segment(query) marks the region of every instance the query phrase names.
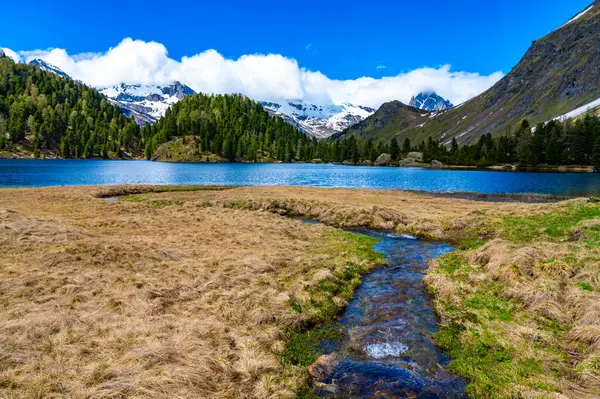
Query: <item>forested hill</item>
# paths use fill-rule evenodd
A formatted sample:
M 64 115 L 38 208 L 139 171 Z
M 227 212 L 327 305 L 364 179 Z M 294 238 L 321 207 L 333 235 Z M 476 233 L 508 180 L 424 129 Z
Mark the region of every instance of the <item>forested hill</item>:
M 216 155 L 222 160 L 250 162 L 268 160 L 291 161 L 295 160 L 307 161 L 319 156 L 319 143 L 305 135 L 279 117 L 270 116 L 259 104 L 242 95 L 214 95 L 196 94 L 185 98 L 171 107 L 155 125 L 142 127 L 142 139 L 148 139 L 145 149 L 146 157 L 164 160 L 195 160 L 202 161 Z M 183 150 L 188 154 L 190 150 L 196 158 L 179 158 Z M 179 142 L 182 146 L 168 147 L 169 142 Z M 167 146 L 169 150 L 165 153 Z
M 123 115 L 119 108 L 110 104 L 99 92 L 83 84 L 41 69 L 33 65 L 17 64 L 7 57 L 2 57 L 0 61 L 0 151 L 29 154 L 36 156 L 57 155 L 69 158 L 110 157 L 122 157 L 141 152 L 140 130 L 137 124 Z

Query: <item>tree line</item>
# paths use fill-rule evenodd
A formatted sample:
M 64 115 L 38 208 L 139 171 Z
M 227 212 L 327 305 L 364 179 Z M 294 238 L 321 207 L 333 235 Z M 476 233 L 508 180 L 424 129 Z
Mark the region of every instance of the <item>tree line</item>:
M 510 129 L 501 136 L 494 138 L 489 133 L 480 137 L 476 143 L 459 147 L 455 139 L 447 146 L 429 139 L 427 143 L 422 147 L 426 161 L 436 159 L 448 164 L 453 165 L 487 166 L 497 164 L 516 164 L 535 167 L 541 165 L 592 165 L 600 170 L 600 118 L 591 114 L 587 114 L 582 119 L 562 121 L 555 120 L 532 127 L 528 121 L 524 120 L 514 132 Z

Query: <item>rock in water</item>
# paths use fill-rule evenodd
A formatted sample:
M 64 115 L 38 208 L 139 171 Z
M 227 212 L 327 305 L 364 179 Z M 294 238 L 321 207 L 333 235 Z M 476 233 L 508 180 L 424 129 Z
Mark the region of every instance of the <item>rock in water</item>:
M 328 379 L 334 373 L 336 368 L 340 361 L 339 356 L 334 353 L 328 355 L 324 355 L 320 357 L 312 364 L 307 369 L 310 375 L 319 381 L 324 381 Z
M 388 166 L 392 159 L 390 154 L 384 154 L 386 153 L 382 154 L 376 159 L 376 160 L 374 164 L 377 166 Z

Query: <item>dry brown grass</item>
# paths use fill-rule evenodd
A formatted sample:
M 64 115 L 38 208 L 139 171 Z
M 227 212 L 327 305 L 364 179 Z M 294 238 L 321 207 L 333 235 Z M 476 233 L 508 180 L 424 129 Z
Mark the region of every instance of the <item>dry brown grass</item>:
M 279 357 L 285 345 L 287 327 L 302 325 L 312 314 L 297 314 L 290 305 L 291 298 L 302 304 L 310 300 L 306 290 L 349 262 L 364 263 L 344 238 L 326 226 L 313 226 L 267 213 L 206 206 L 204 197 L 218 196 L 219 192 L 198 192 L 198 203 L 153 203 L 111 202 L 93 197 L 96 188 L 52 188 L 25 190 L 0 190 L 0 397 L 31 398 L 51 397 L 94 398 L 146 397 L 155 398 L 293 398 L 306 377 L 303 370 L 284 367 Z

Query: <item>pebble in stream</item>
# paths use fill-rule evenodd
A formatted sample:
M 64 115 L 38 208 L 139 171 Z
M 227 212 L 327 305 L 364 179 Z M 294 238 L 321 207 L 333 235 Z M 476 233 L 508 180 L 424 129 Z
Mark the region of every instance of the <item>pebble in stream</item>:
M 376 250 L 385 254 L 388 259 L 389 266 L 378 269 L 365 276 L 353 299 L 348 305 L 346 311 L 336 324 L 344 333 L 345 338 L 335 342 L 322 342 L 325 353 L 337 353 L 341 359 L 333 375 L 325 382 L 335 387 L 334 392 L 329 389 L 322 390 L 318 395 L 326 397 L 361 398 L 466 398 L 465 390 L 466 382 L 445 370 L 451 359 L 436 347 L 431 337 L 437 330 L 438 321 L 431 302 L 422 285 L 423 275 L 427 267 L 427 261 L 438 257 L 453 250 L 451 246 L 442 243 L 417 240 L 382 232 L 366 230 L 351 230 L 354 232 L 380 238 L 381 242 L 375 246 Z

